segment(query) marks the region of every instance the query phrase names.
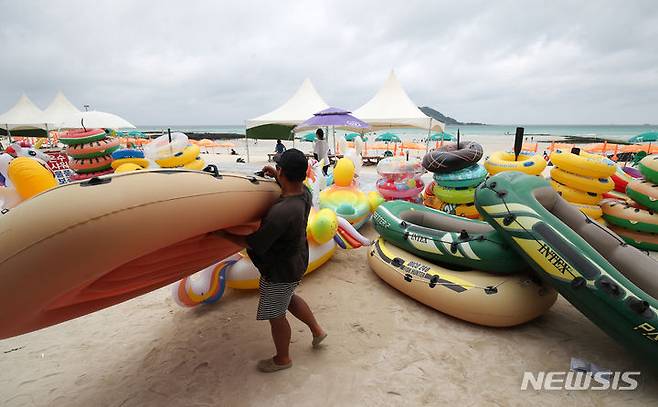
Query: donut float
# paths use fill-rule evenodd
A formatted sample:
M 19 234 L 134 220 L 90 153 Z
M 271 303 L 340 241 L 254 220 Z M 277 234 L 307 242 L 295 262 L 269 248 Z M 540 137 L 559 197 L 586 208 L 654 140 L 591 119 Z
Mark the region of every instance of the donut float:
M 163 168 L 170 168 L 181 167 L 195 160 L 200 152 L 200 147 L 197 145 L 189 145 L 182 151 L 178 152 L 171 156 L 154 160 L 158 165 Z
M 205 161 L 199 156 L 196 159 L 184 165 L 183 168 L 191 170 L 201 171 L 202 170 L 206 167 Z
M 655 184 L 649 181 L 641 180 L 635 180 L 628 183 L 626 191 L 628 196 L 639 204 L 653 211 L 658 212 L 658 184 Z
M 639 232 L 654 233 L 658 233 L 658 213 L 630 206 L 619 201 L 605 200 L 600 204 L 603 212 L 603 216 L 610 224 L 622 227 L 626 229 Z
M 423 157 L 422 166 L 428 171 L 436 173 L 442 173 L 454 171 L 462 169 L 477 163 L 482 158 L 483 152 L 482 146 L 478 143 L 470 141 L 464 141 L 459 143 L 448 143 L 438 149 L 432 150 Z
M 112 161 L 112 157 L 108 155 L 98 157 L 82 159 L 74 159 L 70 160 L 69 167 L 73 170 L 78 173 L 84 174 L 103 171 L 111 168 Z
M 59 141 L 67 145 L 73 145 L 89 143 L 96 141 L 99 141 L 106 138 L 108 136 L 103 129 L 89 129 L 87 130 L 70 130 L 66 132 L 59 137 Z
M 450 188 L 469 187 L 474 187 L 480 184 L 487 177 L 488 173 L 486 169 L 481 164 L 475 164 L 454 172 L 442 173 L 435 173 L 433 176 L 434 181 L 441 186 Z
M 381 178 L 377 180 L 376 185 L 377 190 L 386 200 L 403 199 L 417 199 L 424 188 L 424 182 L 419 177 L 397 181 L 387 178 Z
M 614 174 L 617 167 L 613 161 L 601 155 L 591 154 L 577 148 L 575 148 L 570 151 L 558 149 L 551 153 L 550 158 L 551 162 L 562 170 L 594 178 L 607 178 Z
M 558 194 L 571 203 L 575 203 L 591 205 L 597 205 L 603 198 L 602 194 L 591 192 L 584 192 L 570 187 L 560 183 L 552 179 L 549 179 L 551 184 L 552 188 L 556 190 Z
M 432 190 L 433 194 L 440 200 L 443 202 L 451 204 L 465 204 L 474 202 L 475 187 L 467 188 L 448 188 L 440 186 L 435 184 Z
M 112 153 L 112 158 L 115 160 L 123 159 L 128 158 L 145 158 L 145 156 L 144 152 L 139 150 L 133 149 L 118 149 Z
M 618 235 L 627 243 L 641 250 L 658 251 L 658 234 L 652 233 L 644 233 L 633 231 L 609 224 L 608 228 Z
M 523 152 L 519 154 L 518 159 L 515 160 L 515 153 L 508 151 L 499 151 L 493 153 L 485 159 L 484 166 L 490 175 L 494 175 L 501 172 L 508 171 L 519 171 L 531 175 L 539 175 L 546 168 L 547 163 L 541 155 L 529 152 Z
M 620 167 L 616 167 L 616 171 L 610 176 L 614 184 L 614 190 L 622 193 L 626 193 L 626 188 L 628 183 L 638 178 L 641 178 L 641 174 L 634 169 L 630 167 L 626 167 L 622 168 Z M 637 176 L 627 170 L 634 170 Z
M 614 183 L 610 177 L 598 178 L 589 177 L 565 171 L 554 166 L 550 174 L 552 179 L 562 184 L 584 192 L 603 193 L 608 192 L 614 189 Z
M 654 183 L 658 184 L 658 155 L 651 155 L 643 158 L 639 163 L 639 167 L 640 171 L 644 177 Z
M 112 154 L 116 150 L 119 148 L 119 140 L 115 138 L 109 138 L 105 138 L 100 140 L 87 143 L 69 145 L 66 150 L 67 155 L 77 159 L 92 158 L 100 156 Z
M 106 170 L 88 173 L 81 173 L 72 175 L 71 178 L 72 181 L 79 181 L 86 180 L 91 178 L 98 177 L 104 175 L 112 174 L 114 170 L 110 169 Z

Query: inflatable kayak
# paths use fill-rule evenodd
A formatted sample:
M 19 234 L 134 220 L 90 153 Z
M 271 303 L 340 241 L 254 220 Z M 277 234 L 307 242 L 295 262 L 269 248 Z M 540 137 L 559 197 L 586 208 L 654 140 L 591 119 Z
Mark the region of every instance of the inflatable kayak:
M 261 218 L 281 192 L 275 182 L 255 177 L 181 170 L 144 170 L 111 175 L 59 186 L 38 195 L 0 216 L 0 339 L 32 331 L 68 320 L 122 302 L 179 280 L 237 252 L 240 248 L 210 232 L 223 229 L 246 234 L 255 230 Z
M 448 315 L 473 323 L 487 326 L 502 327 L 518 325 L 529 321 L 541 315 L 553 305 L 557 296 L 555 291 L 534 281 L 526 274 L 519 274 L 508 276 L 498 276 L 478 271 L 456 271 L 423 260 L 388 243 L 383 239 L 379 239 L 368 251 L 368 263 L 375 273 L 386 282 L 395 288 L 420 302 Z
M 487 221 L 495 227 L 533 267 L 537 273 L 593 322 L 628 348 L 639 352 L 640 356 L 655 366 L 658 360 L 658 262 L 625 242 L 610 230 L 592 221 L 563 199 L 551 188 L 546 180 L 512 172 L 500 174 L 487 180 L 476 192 L 476 205 Z
M 485 222 L 452 215 L 423 206 L 403 201 L 390 201 L 382 204 L 376 209 L 372 219 L 373 226 L 381 236 L 398 247 L 431 261 L 444 263 L 500 274 L 508 274 L 527 269 L 527 265 L 492 227 Z

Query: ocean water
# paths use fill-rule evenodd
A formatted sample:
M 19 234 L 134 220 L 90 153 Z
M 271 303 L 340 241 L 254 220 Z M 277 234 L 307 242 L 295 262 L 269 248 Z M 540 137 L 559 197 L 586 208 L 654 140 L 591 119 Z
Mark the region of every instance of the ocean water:
M 446 126 L 446 132 L 456 135 L 458 129 L 463 136 L 495 136 L 514 135 L 517 127 L 524 127 L 526 135 L 530 137 L 541 136 L 577 136 L 598 137 L 619 140 L 624 140 L 641 133 L 651 131 L 658 131 L 658 125 L 521 125 L 472 125 Z M 182 126 L 170 125 L 166 126 L 150 125 L 137 127 L 142 131 L 165 131 L 170 127 L 172 131 L 193 132 L 212 132 L 245 134 L 245 127 L 241 125 L 216 125 Z M 419 140 L 427 136 L 427 131 L 418 129 L 390 129 L 389 131 L 398 135 L 405 140 Z M 336 134 L 340 136 L 346 132 L 336 129 Z

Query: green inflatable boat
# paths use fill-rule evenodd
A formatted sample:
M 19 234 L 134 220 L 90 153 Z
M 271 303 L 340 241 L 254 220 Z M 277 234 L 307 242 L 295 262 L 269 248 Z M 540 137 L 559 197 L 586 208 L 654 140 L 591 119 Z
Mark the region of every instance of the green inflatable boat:
M 375 228 L 384 239 L 399 248 L 436 263 L 450 264 L 497 274 L 509 274 L 529 269 L 527 265 L 492 227 L 485 222 L 455 216 L 423 206 L 404 201 L 397 200 L 382 203 L 373 214 L 372 221 Z
M 546 180 L 516 172 L 503 172 L 487 180 L 476 190 L 476 207 L 488 222 L 497 229 L 532 266 L 538 274 L 600 328 L 655 367 L 658 363 L 658 262 L 626 243 L 615 233 L 588 218 L 556 193 Z

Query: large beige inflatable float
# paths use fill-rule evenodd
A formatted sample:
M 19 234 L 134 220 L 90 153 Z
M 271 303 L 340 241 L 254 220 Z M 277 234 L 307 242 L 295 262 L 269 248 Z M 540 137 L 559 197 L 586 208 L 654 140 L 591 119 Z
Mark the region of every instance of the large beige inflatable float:
M 245 176 L 170 169 L 139 171 L 105 176 L 57 187 L 34 197 L 0 216 L 0 338 L 10 337 L 62 322 L 127 300 L 179 280 L 237 252 L 240 248 L 209 232 L 222 229 L 245 234 L 254 231 L 261 217 L 280 194 L 278 184 L 265 179 Z
M 473 270 L 463 271 L 446 268 L 429 262 L 394 246 L 380 238 L 369 250 L 368 259 L 369 265 L 378 276 L 393 287 L 424 304 L 444 313 L 460 319 L 485 326 L 504 327 L 522 324 L 538 317 L 550 308 L 557 299 L 557 294 L 552 288 L 539 285 L 526 274 L 518 274 L 501 276 Z

